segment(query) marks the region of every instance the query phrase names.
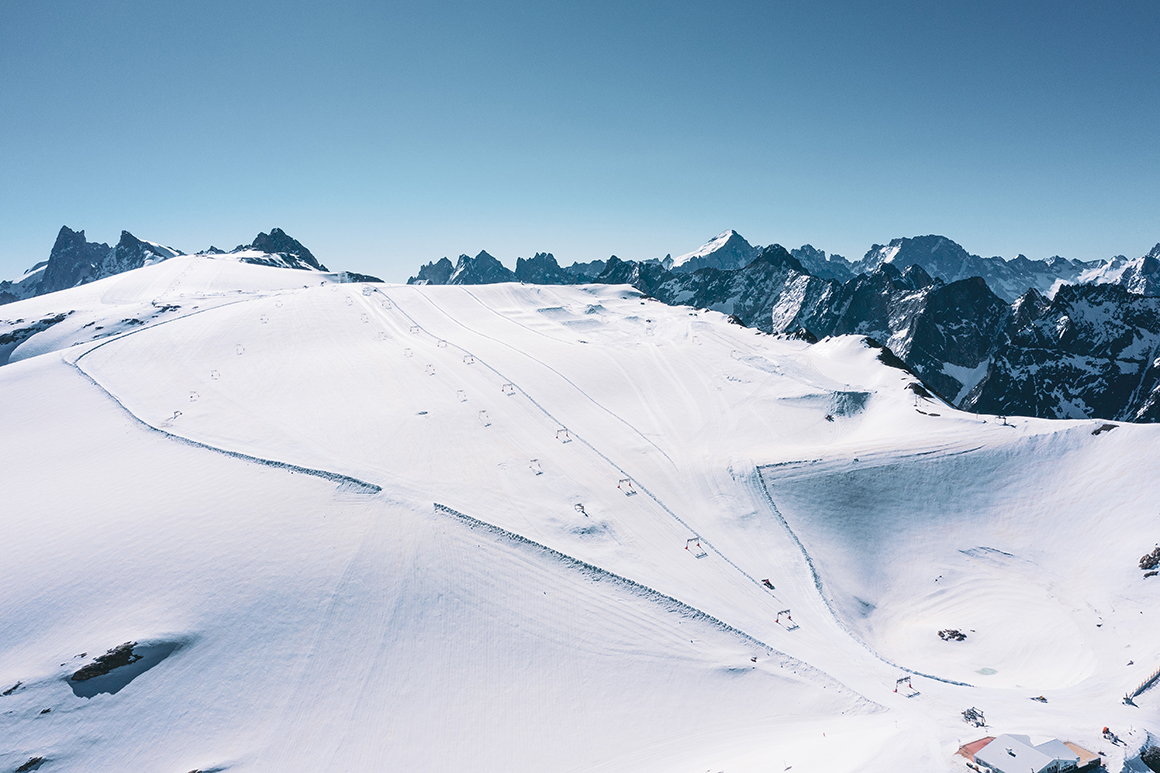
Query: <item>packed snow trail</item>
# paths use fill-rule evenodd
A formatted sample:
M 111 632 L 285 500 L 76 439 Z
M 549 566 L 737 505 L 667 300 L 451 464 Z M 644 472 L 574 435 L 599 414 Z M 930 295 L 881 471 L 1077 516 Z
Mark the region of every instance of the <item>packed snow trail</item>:
M 584 438 L 579 432 L 557 418 L 516 382 L 508 378 L 477 356 L 477 361 L 512 385 L 549 419 L 558 426 L 568 428 L 574 440 L 578 441 L 606 462 L 620 475 L 631 480 L 637 489 L 643 493 L 678 523 L 689 531 L 691 536 L 699 536 L 697 530 L 679 516 L 635 477 Z M 495 338 L 471 330 L 457 320 L 451 320 L 470 332 L 497 342 L 530 359 L 557 375 L 595 405 L 623 423 L 643 438 L 655 448 L 672 464 L 672 459 L 654 443 L 620 417 L 600 404 L 558 371 L 539 360 Z M 763 587 L 760 581 L 741 568 L 719 550 L 707 539 L 702 537 L 699 542 L 726 562 L 757 587 Z M 391 303 L 411 322 L 429 335 L 432 335 L 401 308 L 395 300 Z M 471 354 L 464 348 L 448 343 L 465 354 Z
M 721 551 L 699 530 L 695 528 L 675 513 L 639 480 L 639 476 L 634 476 L 590 443 L 572 424 L 569 428 L 574 438 L 585 445 L 616 470 L 618 474 L 633 480 L 637 488 L 648 496 L 671 517 L 697 537 L 699 545 L 706 547 L 732 567 L 764 593 L 766 589 L 762 582 L 739 566 Z M 765 488 L 765 483 L 759 473 L 758 478 L 762 484 L 762 493 L 771 511 L 801 551 L 814 577 L 814 584 L 829 613 L 842 631 L 873 656 L 889 666 L 920 676 L 955 686 L 970 687 L 970 684 L 925 673 L 898 665 L 874 650 L 842 622 L 824 595 L 812 561 L 777 509 Z M 624 420 L 593 399 L 590 395 L 556 369 L 506 342 L 481 333 L 468 327 L 462 321 L 453 318 L 444 310 L 436 305 L 429 296 L 423 295 L 422 299 L 438 310 L 449 320 L 471 334 L 491 340 L 553 372 L 586 398 L 625 424 Z M 546 416 L 560 426 L 568 426 L 538 402 L 518 383 L 489 364 L 475 354 L 477 360 L 502 379 L 511 383 L 534 405 Z M 409 323 L 436 340 L 443 340 L 466 355 L 469 351 L 435 335 L 405 310 L 396 297 L 389 299 L 393 307 L 406 317 Z M 503 321 L 519 324 L 503 317 L 480 301 L 473 293 L 465 289 L 464 293 Z M 771 596 L 778 599 L 777 593 L 772 591 Z M 537 332 L 520 324 L 531 333 Z M 558 339 L 551 339 L 559 343 L 566 343 Z
M 221 454 L 248 462 L 286 470 L 292 473 L 309 475 L 336 483 L 350 491 L 367 494 L 374 494 L 381 491 L 381 486 L 339 473 L 308 468 L 286 462 L 261 458 L 240 452 L 214 446 L 176 434 L 150 424 L 127 408 L 124 404 L 81 367 L 79 363 L 87 352 L 74 360 L 62 359 L 91 384 L 98 389 L 137 423 L 149 430 L 160 434 L 171 440 L 187 445 Z

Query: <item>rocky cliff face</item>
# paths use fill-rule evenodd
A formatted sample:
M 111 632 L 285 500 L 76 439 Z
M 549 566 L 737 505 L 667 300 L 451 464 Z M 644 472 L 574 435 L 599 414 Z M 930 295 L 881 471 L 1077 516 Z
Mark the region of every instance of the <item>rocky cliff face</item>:
M 487 284 L 512 281 L 516 279 L 514 272 L 503 266 L 501 262 L 485 251 L 481 251 L 473 258 L 466 255 L 461 255 L 450 278 L 447 283 L 455 285 L 470 285 Z
M 251 244 L 238 246 L 230 253 L 244 262 L 275 267 L 323 271 L 329 270 L 320 263 L 306 247 L 279 228 L 273 228 L 269 234 L 260 232 Z
M 138 239 L 126 231 L 122 231 L 120 240 L 112 249 L 105 243 L 88 242 L 83 231 L 75 231 L 62 225 L 47 261 L 34 267 L 18 282 L 0 282 L 0 303 L 7 303 L 69 288 L 169 258 L 179 254 L 176 250 Z
M 424 285 L 424 284 L 443 285 L 447 283 L 455 269 L 455 267 L 448 258 L 444 257 L 437 262 L 431 262 L 421 266 L 416 276 L 411 277 L 407 280 L 407 284 Z
M 796 258 L 811 275 L 824 279 L 829 279 L 841 282 L 849 281 L 855 275 L 849 262 L 843 256 L 835 254 L 827 256 L 824 250 L 820 250 L 807 243 L 799 248 L 790 250 L 791 255 Z
M 833 287 L 825 281 L 809 275 L 795 258 L 778 244 L 763 250 L 742 268 L 731 270 L 706 268 L 690 273 L 667 272 L 657 264 L 621 264 L 618 271 L 606 271 L 596 281 L 604 283 L 630 283 L 666 303 L 712 309 L 732 316 L 742 324 L 770 332 L 782 332 L 803 326 L 803 320 L 811 318 L 830 296 Z
M 1118 284 L 1064 286 L 1048 304 L 1037 298 L 1023 298 L 1009 325 L 992 352 L 984 376 L 959 403 L 965 409 L 991 413 L 1031 415 L 1053 418 L 1101 418 L 1128 421 L 1160 422 L 1160 298 L 1134 294 Z
M 86 240 L 84 231 L 73 231 L 66 226 L 62 226 L 52 249 L 45 269 L 42 275 L 37 295 L 64 289 L 86 283 L 98 277 L 99 266 L 110 250 L 109 245 L 102 243 L 91 243 Z
M 536 253 L 532 259 L 517 258 L 515 273 L 515 279 L 521 282 L 534 284 L 557 285 L 576 284 L 577 277 L 561 268 L 552 254 L 548 253 Z

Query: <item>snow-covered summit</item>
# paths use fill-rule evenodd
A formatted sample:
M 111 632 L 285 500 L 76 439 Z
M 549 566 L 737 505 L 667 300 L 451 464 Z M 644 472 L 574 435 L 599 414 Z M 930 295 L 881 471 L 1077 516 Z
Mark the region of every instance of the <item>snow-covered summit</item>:
M 739 233 L 731 229 L 721 233 L 696 250 L 673 258 L 666 258 L 662 263 L 665 268 L 677 272 L 691 272 L 708 267 L 727 270 L 742 268 L 756 257 L 760 249 L 749 244 Z

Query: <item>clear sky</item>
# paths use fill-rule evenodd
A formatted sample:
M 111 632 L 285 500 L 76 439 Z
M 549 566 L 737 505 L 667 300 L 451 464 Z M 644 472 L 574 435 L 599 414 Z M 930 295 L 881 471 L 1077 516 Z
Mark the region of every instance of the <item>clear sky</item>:
M 803 2 L 561 1 L 393 2 L 6 0 L 0 4 L 0 277 L 13 278 L 47 254 L 62 223 L 113 244 L 123 230 L 188 251 L 233 247 L 279 225 L 329 265 L 402 281 L 423 262 L 485 249 L 513 266 L 515 257 L 550 250 L 563 263 L 618 256 L 637 260 L 690 251 L 724 229 L 735 228 L 755 244 L 813 245 L 854 258 L 894 237 L 940 232 L 981 255 L 1093 258 L 1142 254 L 1160 239 L 1160 6 L 1158 0 L 1015 2 Z

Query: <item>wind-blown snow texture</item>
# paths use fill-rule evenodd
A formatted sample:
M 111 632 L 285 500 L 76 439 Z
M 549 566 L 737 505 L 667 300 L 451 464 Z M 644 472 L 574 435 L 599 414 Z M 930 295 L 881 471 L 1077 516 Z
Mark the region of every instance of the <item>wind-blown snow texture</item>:
M 73 309 L 66 319 L 22 340 L 1 372 L 5 556 L 0 583 L 0 769 L 12 770 L 42 757 L 41 771 L 147 770 L 832 771 L 960 770 L 952 755 L 960 743 L 1000 731 L 1063 738 L 1106 752 L 1112 770 L 1126 754 L 1099 735 L 1109 725 L 1135 750 L 1160 724 L 1160 692 L 1146 691 L 1129 707 L 1121 699 L 1160 664 L 1160 582 L 1137 567 L 1157 541 L 1153 482 L 1160 427 L 1087 421 L 1010 420 L 963 413 L 923 396 L 912 375 L 882 363 L 883 352 L 854 334 L 811 345 L 731 324 L 722 313 L 663 305 L 624 285 L 420 287 L 334 283 L 333 277 L 204 256 L 178 257 L 9 307 L 26 321 Z M 125 642 L 147 657 L 108 691 L 74 689 L 73 673 Z M 961 711 L 984 709 L 990 728 L 964 725 Z M 795 274 L 791 257 L 758 268 Z M 947 627 L 967 633 L 960 643 L 939 638 Z M 893 689 L 909 673 L 917 695 Z M 93 340 L 95 326 L 119 332 Z

